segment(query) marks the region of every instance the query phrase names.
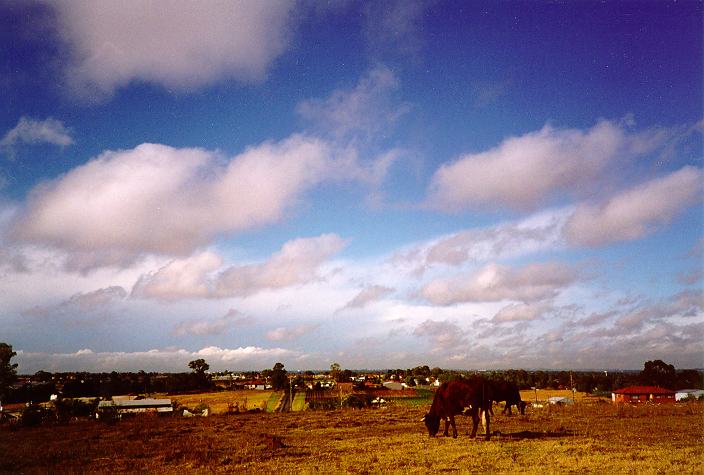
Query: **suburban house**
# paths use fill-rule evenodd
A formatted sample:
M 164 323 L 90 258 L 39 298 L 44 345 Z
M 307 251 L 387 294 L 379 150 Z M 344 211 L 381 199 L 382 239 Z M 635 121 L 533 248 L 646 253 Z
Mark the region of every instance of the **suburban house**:
M 666 403 L 675 403 L 675 391 L 654 386 L 632 386 L 626 388 L 620 389 L 612 392 L 612 402 L 617 403 L 639 403 L 643 402 Z

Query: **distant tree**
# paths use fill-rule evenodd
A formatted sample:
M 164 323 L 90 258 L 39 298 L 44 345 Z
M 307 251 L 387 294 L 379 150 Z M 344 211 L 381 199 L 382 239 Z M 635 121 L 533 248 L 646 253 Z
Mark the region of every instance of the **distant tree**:
M 207 388 L 210 384 L 210 376 L 206 373 L 210 367 L 208 363 L 203 359 L 196 359 L 188 363 L 189 368 L 191 368 L 193 372 L 194 385 L 198 388 Z
M 678 381 L 677 385 L 679 389 L 704 389 L 704 373 L 697 370 L 690 369 L 686 370 L 678 371 L 677 377 Z
M 16 381 L 16 372 L 17 364 L 12 364 L 11 359 L 17 354 L 13 350 L 12 346 L 6 343 L 0 343 L 0 398 L 4 397 L 6 394 L 10 385 Z
M 639 378 L 642 384 L 649 385 L 659 386 L 664 388 L 673 389 L 677 382 L 677 373 L 674 366 L 666 363 L 661 360 L 654 360 L 645 362 L 643 371 L 640 374 Z
M 272 389 L 276 390 L 280 390 L 288 388 L 288 383 L 287 372 L 284 368 L 284 364 L 277 362 L 272 369 L 271 374 Z
M 195 373 L 203 374 L 208 371 L 210 367 L 208 363 L 203 359 L 196 359 L 188 363 L 189 368 Z
M 330 365 L 330 376 L 333 380 L 337 381 L 339 380 L 341 371 L 341 366 L 337 363 L 335 362 Z

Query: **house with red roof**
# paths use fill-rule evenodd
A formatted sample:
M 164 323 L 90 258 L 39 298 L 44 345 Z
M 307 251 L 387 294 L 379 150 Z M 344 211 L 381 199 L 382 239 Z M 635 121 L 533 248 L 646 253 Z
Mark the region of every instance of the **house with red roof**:
M 675 403 L 675 391 L 655 386 L 632 386 L 621 389 L 612 392 L 612 403 L 640 403 L 644 402 L 663 403 Z

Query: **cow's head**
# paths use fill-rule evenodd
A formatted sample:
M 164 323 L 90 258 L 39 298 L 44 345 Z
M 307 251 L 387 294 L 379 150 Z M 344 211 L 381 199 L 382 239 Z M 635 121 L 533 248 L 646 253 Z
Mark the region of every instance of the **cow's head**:
M 424 422 L 429 434 L 429 436 L 433 437 L 438 433 L 440 425 L 440 417 L 431 413 L 428 413 L 420 420 Z

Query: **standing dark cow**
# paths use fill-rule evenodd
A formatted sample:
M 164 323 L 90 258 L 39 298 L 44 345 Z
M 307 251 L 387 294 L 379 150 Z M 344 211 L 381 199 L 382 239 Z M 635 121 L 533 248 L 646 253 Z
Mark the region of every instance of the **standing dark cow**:
M 475 438 L 481 415 L 485 417 L 485 439 L 490 440 L 490 421 L 489 410 L 491 406 L 490 389 L 488 384 L 483 378 L 475 377 L 466 379 L 459 379 L 444 383 L 437 390 L 429 412 L 422 419 L 426 426 L 431 437 L 436 435 L 439 429 L 441 419 L 445 421 L 444 435 L 448 437 L 448 426 L 451 425 L 453 430 L 453 437 L 457 438 L 457 431 L 454 416 L 463 413 L 468 406 L 470 408 L 469 413 L 474 421 L 471 436 Z
M 511 415 L 511 406 L 515 405 L 518 409 L 521 415 L 525 415 L 525 411 L 526 403 L 522 401 L 517 387 L 514 383 L 503 380 L 490 381 L 491 393 L 490 398 L 495 402 L 505 401 L 505 406 L 502 412 L 504 415 L 508 410 L 508 414 Z

